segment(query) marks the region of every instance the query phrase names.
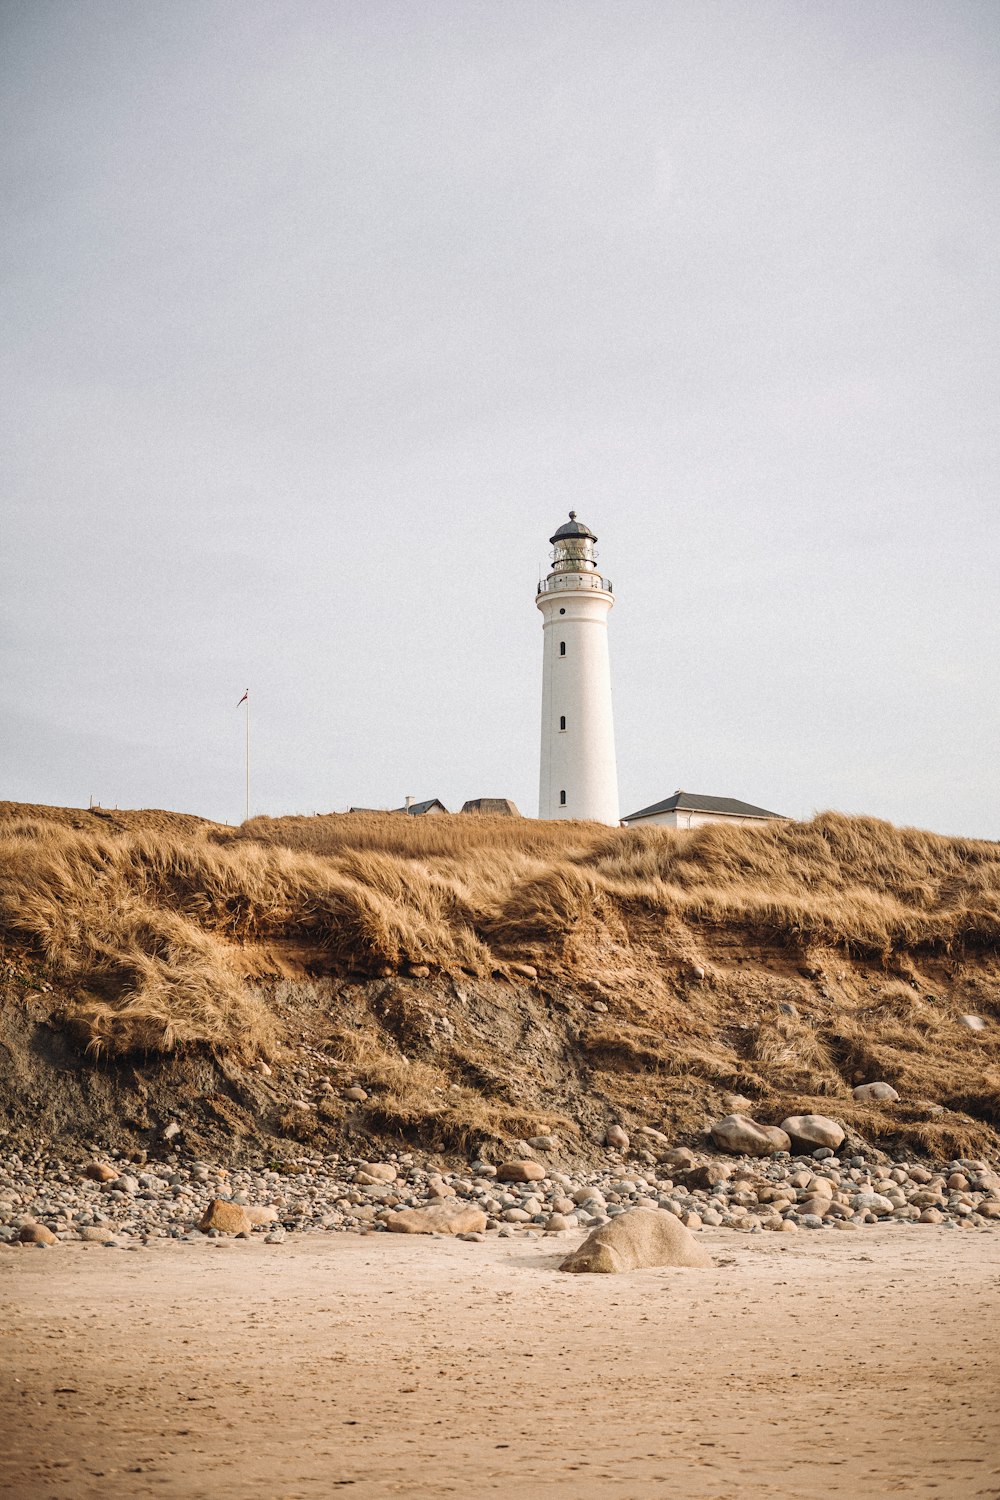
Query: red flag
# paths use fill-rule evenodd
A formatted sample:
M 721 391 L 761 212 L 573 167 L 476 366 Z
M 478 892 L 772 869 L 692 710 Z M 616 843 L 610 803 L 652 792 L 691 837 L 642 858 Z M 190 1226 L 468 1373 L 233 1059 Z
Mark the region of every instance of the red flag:
M 244 702 L 248 700 L 248 694 L 249 690 L 246 690 L 242 698 L 238 702 L 237 706 L 240 706 Z

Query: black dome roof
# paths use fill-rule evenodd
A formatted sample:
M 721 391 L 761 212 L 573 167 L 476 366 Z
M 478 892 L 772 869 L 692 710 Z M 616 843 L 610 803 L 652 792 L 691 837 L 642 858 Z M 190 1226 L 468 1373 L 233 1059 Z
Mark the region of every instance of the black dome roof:
M 570 538 L 585 538 L 596 542 L 596 536 L 587 526 L 577 520 L 575 511 L 571 510 L 569 514 L 569 521 L 560 526 L 549 540 L 553 545 L 558 541 Z

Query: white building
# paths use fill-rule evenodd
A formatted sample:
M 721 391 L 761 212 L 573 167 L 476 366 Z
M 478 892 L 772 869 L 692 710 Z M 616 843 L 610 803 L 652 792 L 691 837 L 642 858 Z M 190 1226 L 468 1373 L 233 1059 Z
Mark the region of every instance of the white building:
M 588 819 L 615 825 L 620 821 L 613 723 L 607 625 L 613 599 L 611 583 L 597 571 L 595 545 L 597 537 L 570 512 L 570 519 L 552 536 L 552 570 L 539 585 L 535 603 L 543 616 L 543 685 L 540 770 L 539 818 Z
M 673 796 L 622 818 L 624 826 L 657 825 L 679 828 L 691 828 L 713 823 L 740 824 L 758 824 L 784 816 L 732 798 L 714 797 L 677 791 Z

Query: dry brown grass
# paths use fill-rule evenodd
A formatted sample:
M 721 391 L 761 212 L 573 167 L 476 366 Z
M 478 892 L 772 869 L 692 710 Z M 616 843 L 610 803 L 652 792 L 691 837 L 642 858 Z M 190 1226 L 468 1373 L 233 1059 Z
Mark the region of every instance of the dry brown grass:
M 862 1119 L 879 1137 L 969 1145 L 997 1125 L 1000 926 L 1000 847 L 826 813 L 810 822 L 676 832 L 472 817 L 336 816 L 255 820 L 236 830 L 170 814 L 117 813 L 106 816 L 0 803 L 0 941 L 34 955 L 58 985 L 65 1021 L 93 1053 L 158 1052 L 198 1044 L 248 1057 L 277 1047 L 282 1029 L 254 981 L 274 953 L 331 974 L 391 975 L 419 962 L 448 975 L 487 978 L 517 960 L 535 963 L 548 986 L 601 988 L 615 1012 L 565 1043 L 624 1110 L 632 1099 L 689 1100 L 692 1120 L 705 1089 L 744 1091 L 765 1111 L 779 1111 L 793 1097 L 824 1101 L 844 1118 L 862 1118 L 849 1096 L 852 1082 L 884 1077 L 905 1096 L 946 1104 L 955 1119 L 868 1113 Z M 539 1128 L 539 1113 L 477 1085 L 475 1069 L 410 1057 L 374 1029 L 371 1056 L 353 1062 L 377 1082 L 371 1121 L 403 1133 L 418 1119 L 444 1145 L 465 1136 Z M 802 1013 L 780 1014 L 776 1000 L 809 954 L 844 965 L 844 981 L 789 990 L 805 1000 Z M 991 1017 L 988 1033 L 974 1036 L 957 1025 L 959 1011 L 970 1007 Z M 964 966 L 977 976 L 976 1007 L 946 977 Z M 710 972 L 694 989 L 688 977 L 696 957 Z

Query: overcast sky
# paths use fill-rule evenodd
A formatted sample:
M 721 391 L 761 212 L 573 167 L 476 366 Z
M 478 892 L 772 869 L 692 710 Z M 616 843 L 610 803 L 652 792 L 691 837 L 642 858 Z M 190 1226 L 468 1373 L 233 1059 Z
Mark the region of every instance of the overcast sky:
M 0 796 L 44 803 L 169 807 L 236 822 L 243 817 L 243 689 L 253 700 L 253 810 L 306 812 L 507 794 L 536 814 L 542 629 L 533 594 L 551 533 L 573 506 L 594 530 L 618 600 L 610 624 L 622 812 L 683 790 L 738 797 L 798 817 L 831 807 L 947 831 L 1000 838 L 1000 521 L 997 502 L 1000 9 L 994 0 L 296 0 L 254 3 L 10 0 L 2 5 L 2 609 Z

